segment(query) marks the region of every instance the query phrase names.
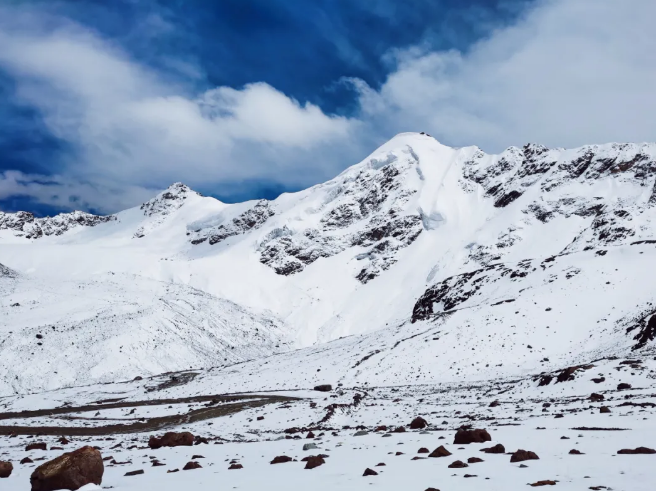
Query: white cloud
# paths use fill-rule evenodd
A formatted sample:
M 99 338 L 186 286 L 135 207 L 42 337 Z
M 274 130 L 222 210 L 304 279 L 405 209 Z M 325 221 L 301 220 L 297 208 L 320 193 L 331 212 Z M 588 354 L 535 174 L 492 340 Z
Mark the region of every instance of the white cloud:
M 19 100 L 40 110 L 48 127 L 75 149 L 63 169 L 57 169 L 61 195 L 85 196 L 91 206 L 114 210 L 134 204 L 145 188 L 163 187 L 178 179 L 192 185 L 225 187 L 226 183 L 251 180 L 283 182 L 291 186 L 303 186 L 329 178 L 395 133 L 403 131 L 427 131 L 448 145 L 478 145 L 491 152 L 530 141 L 566 147 L 592 143 L 653 140 L 655 135 L 656 35 L 651 23 L 656 16 L 656 3 L 651 0 L 539 0 L 512 26 L 500 28 L 466 51 L 433 52 L 422 46 L 387 54 L 396 64 L 383 85 L 375 91 L 360 80 L 351 80 L 361 104 L 356 118 L 326 115 L 319 107 L 293 99 L 264 83 L 253 83 L 241 88 L 218 87 L 199 95 L 131 59 L 125 52 L 83 27 L 62 20 L 45 19 L 35 10 L 0 7 L 0 68 L 15 78 Z M 47 202 L 49 187 L 28 187 L 16 183 L 16 193 L 27 193 Z M 195 73 L 196 68 L 184 64 L 173 71 Z M 12 181 L 4 174 L 4 194 Z M 115 189 L 111 197 L 98 190 Z
M 426 130 L 447 144 L 458 145 L 476 144 L 491 152 L 532 141 L 554 146 L 575 146 L 612 141 L 641 141 L 654 139 L 656 103 L 656 32 L 653 28 L 653 20 L 656 16 L 656 3 L 651 0 L 545 0 L 540 2 L 514 25 L 496 31 L 466 52 L 426 52 L 415 48 L 394 53 L 398 66 L 378 92 L 359 82 L 355 85 L 361 93 L 362 117 L 373 122 L 383 131 Z
M 12 74 L 17 82 L 17 100 L 40 110 L 47 126 L 55 135 L 71 144 L 76 151 L 61 171 L 63 177 L 91 182 L 100 187 L 119 184 L 143 187 L 164 187 L 176 180 L 182 180 L 190 185 L 219 183 L 244 179 L 275 180 L 283 173 L 289 185 L 306 185 L 314 183 L 313 175 L 325 180 L 340 167 L 328 157 L 323 167 L 307 170 L 308 152 L 319 151 L 334 142 L 348 143 L 350 129 L 357 125 L 356 121 L 342 117 L 326 115 L 320 108 L 308 103 L 302 104 L 264 83 L 254 83 L 239 89 L 219 87 L 201 94 L 190 93 L 185 87 L 167 82 L 117 48 L 80 26 L 63 22 L 55 29 L 42 27 L 44 23 L 34 11 L 0 8 L 0 19 L 19 18 L 18 26 L 0 21 L 0 67 Z M 126 195 L 125 206 L 134 204 Z

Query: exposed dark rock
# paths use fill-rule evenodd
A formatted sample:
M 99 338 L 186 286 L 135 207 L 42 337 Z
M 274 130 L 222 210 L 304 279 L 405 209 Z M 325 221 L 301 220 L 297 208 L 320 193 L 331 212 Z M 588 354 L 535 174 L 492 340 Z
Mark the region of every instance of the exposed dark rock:
M 428 426 L 428 422 L 424 419 L 421 417 L 416 417 L 410 424 L 410 429 L 416 430 L 425 428 Z
M 188 461 L 190 462 L 186 463 L 182 470 L 192 470 L 202 468 L 202 467 L 198 462 L 194 461 Z
M 493 454 L 503 454 L 506 452 L 505 447 L 501 444 L 497 444 L 492 447 L 481 449 L 481 451 L 486 453 Z
M 444 457 L 452 455 L 444 446 L 440 446 L 430 453 L 429 456 L 435 458 Z
M 534 452 L 530 451 L 522 450 L 521 449 L 516 451 L 516 452 L 512 454 L 510 462 L 512 463 L 516 462 L 520 462 L 528 460 L 539 460 L 539 457 Z
M 38 442 L 40 443 L 35 443 L 29 444 L 26 446 L 25 451 L 40 450 L 47 450 L 47 445 L 46 443 Z
M 99 451 L 89 446 L 86 446 L 72 452 L 64 454 L 36 468 L 30 478 L 31 487 L 32 491 L 51 491 L 63 489 L 76 490 L 90 483 L 101 485 L 104 469 L 102 457 Z
M 307 457 L 305 469 L 313 469 L 322 465 L 326 463 L 323 457 L 319 456 L 309 456 L 311 457 Z
M 0 462 L 0 478 L 9 478 L 12 473 L 13 469 L 13 465 L 11 462 L 1 461 Z
M 465 463 L 459 460 L 458 460 L 456 461 L 455 461 L 448 466 L 448 468 L 464 468 L 468 467 L 468 464 Z
M 487 430 L 483 429 L 459 429 L 456 434 L 453 443 L 456 444 L 484 443 L 492 440 Z
M 319 385 L 314 387 L 314 390 L 317 391 L 324 392 L 328 392 L 332 391 L 332 385 L 328 384 L 322 384 L 324 385 Z
M 282 455 L 284 456 L 277 456 L 269 463 L 272 464 L 276 464 L 290 462 L 293 460 L 291 457 L 286 456 Z
M 650 448 L 644 447 L 637 447 L 639 448 L 631 449 L 623 449 L 618 451 L 617 453 L 620 454 L 624 455 L 645 454 L 656 454 L 656 450 Z
M 144 474 L 144 470 L 140 470 L 142 469 L 138 470 L 130 471 L 124 474 L 126 477 L 139 475 Z
M 375 471 L 369 468 L 368 468 L 364 470 L 363 477 L 370 476 L 375 476 L 379 474 Z
M 151 436 L 148 442 L 148 446 L 152 449 L 157 449 L 163 447 L 192 446 L 194 443 L 194 435 L 189 432 L 167 432 L 161 437 Z

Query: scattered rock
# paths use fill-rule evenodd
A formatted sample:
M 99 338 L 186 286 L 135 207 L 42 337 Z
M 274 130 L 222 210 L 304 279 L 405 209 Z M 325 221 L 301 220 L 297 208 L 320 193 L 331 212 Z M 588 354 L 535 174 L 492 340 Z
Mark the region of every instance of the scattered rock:
M 369 434 L 368 431 L 362 430 L 360 431 L 358 431 L 354 434 L 352 435 L 355 437 L 364 436 Z
M 47 444 L 45 443 L 31 443 L 33 444 L 28 444 L 25 449 L 25 451 L 40 450 L 47 450 Z
M 124 474 L 125 477 L 134 476 L 144 474 L 144 470 L 143 470 L 139 469 L 141 470 L 130 471 Z
M 576 449 L 573 449 L 569 451 L 570 456 L 571 455 L 583 455 L 583 453 Z
M 328 392 L 332 391 L 332 385 L 328 384 L 322 384 L 324 385 L 319 385 L 314 387 L 314 390 L 317 391 L 324 392 Z
M 424 419 L 421 417 L 416 417 L 410 424 L 410 429 L 416 430 L 425 428 L 428 426 L 428 422 Z
M 454 444 L 459 444 L 482 443 L 492 440 L 487 430 L 483 429 L 466 429 L 461 428 L 457 432 L 454 439 Z
M 602 406 L 601 408 L 600 406 L 600 413 L 604 414 L 608 413 L 612 413 L 611 412 L 610 408 L 606 406 Z
M 619 452 L 616 453 L 625 455 L 628 454 L 656 454 L 656 450 L 650 448 L 644 447 L 637 447 L 639 448 L 631 449 L 624 449 L 617 451 Z
M 291 457 L 286 456 L 282 455 L 284 456 L 277 456 L 269 463 L 272 464 L 276 464 L 289 462 L 293 460 Z
M 307 457 L 305 469 L 313 469 L 322 465 L 326 463 L 323 457 L 319 456 L 309 456 L 311 457 Z
M 556 485 L 556 481 L 550 480 L 544 480 L 534 483 L 530 484 L 530 486 L 535 487 L 539 487 L 549 485 L 551 486 Z
M 604 401 L 605 397 L 601 394 L 595 393 L 593 393 L 589 398 L 590 401 L 595 402 L 599 402 Z
M 364 471 L 363 476 L 363 477 L 370 476 L 375 476 L 379 474 L 375 471 L 369 468 L 368 468 Z
M 632 387 L 632 385 L 627 383 L 621 383 L 617 385 L 617 390 L 624 390 L 631 389 Z
M 192 446 L 194 442 L 194 435 L 189 432 L 183 432 L 179 433 L 175 432 L 167 432 L 160 438 L 153 436 L 151 436 L 148 442 L 148 446 L 152 449 L 157 449 L 163 447 Z
M 400 426 L 396 428 L 391 432 L 396 433 L 402 433 L 406 432 L 406 428 L 404 426 Z
M 0 461 L 0 478 L 8 478 L 11 474 L 13 470 L 13 466 L 12 462 Z
M 503 454 L 506 452 L 505 447 L 501 444 L 497 444 L 492 447 L 481 449 L 482 452 L 492 454 Z
M 185 465 L 182 470 L 192 470 L 202 468 L 202 466 L 197 462 L 195 461 L 191 461 L 186 464 Z
M 419 449 L 417 453 L 422 454 L 426 453 L 430 453 L 430 452 L 427 448 L 423 447 Z
M 440 446 L 430 453 L 429 456 L 435 458 L 444 457 L 452 455 L 444 446 Z
M 516 452 L 512 454 L 510 462 L 512 463 L 516 462 L 520 462 L 528 460 L 539 460 L 539 457 L 533 452 L 520 449 L 516 451 Z
M 167 473 L 174 473 L 179 472 L 179 469 L 175 468 L 177 469 L 169 470 L 168 469 Z
M 243 465 L 238 463 L 234 463 L 229 466 L 228 470 L 234 470 L 243 469 Z
M 500 405 L 500 402 L 497 400 L 494 401 L 489 404 L 490 409 L 491 408 L 496 407 Z
M 465 463 L 459 460 L 458 460 L 456 461 L 455 461 L 448 466 L 448 468 L 464 468 L 468 467 L 468 464 Z
M 467 462 L 470 464 L 484 462 L 484 460 L 477 457 L 470 457 Z
M 20 461 L 21 464 L 26 464 L 33 463 L 33 460 L 27 456 Z
M 101 485 L 104 469 L 102 457 L 99 451 L 89 446 L 85 446 L 77 450 L 62 455 L 37 467 L 30 477 L 31 491 L 51 491 L 63 489 L 76 490 L 90 483 Z
M 605 377 L 598 377 L 600 378 L 595 378 L 591 379 L 594 383 L 598 384 L 604 382 L 606 380 Z
M 314 443 L 308 443 L 303 445 L 303 451 L 306 451 L 316 449 L 318 448 L 316 444 Z

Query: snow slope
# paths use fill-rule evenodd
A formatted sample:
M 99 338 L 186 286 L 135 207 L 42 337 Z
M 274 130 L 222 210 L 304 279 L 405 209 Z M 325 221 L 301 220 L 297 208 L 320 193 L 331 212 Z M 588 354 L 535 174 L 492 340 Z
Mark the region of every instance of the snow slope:
M 656 144 L 607 144 L 564 150 L 532 145 L 509 149 L 498 155 L 487 155 L 476 147 L 448 148 L 426 134 L 401 134 L 329 182 L 270 201 L 254 201 L 230 205 L 198 194 L 178 182 L 142 206 L 116 214 L 105 222 L 72 227 L 62 233 L 29 238 L 13 229 L 0 230 L 0 262 L 20 274 L 23 282 L 56 282 L 64 280 L 80 284 L 115 273 L 118 283 L 133 278 L 186 286 L 234 303 L 256 315 L 279 317 L 294 347 L 316 347 L 289 355 L 289 379 L 271 371 L 271 379 L 288 386 L 297 385 L 298 357 L 321 361 L 327 347 L 343 346 L 342 355 L 333 350 L 323 366 L 345 364 L 378 350 L 355 383 L 405 383 L 410 378 L 433 381 L 520 374 L 598 356 L 651 350 L 656 330 L 654 299 L 655 281 L 649 267 L 655 254 L 656 172 Z M 32 339 L 18 313 L 1 327 L 19 339 Z M 199 367 L 222 362 L 219 358 L 202 358 Z M 254 379 L 252 389 L 266 387 L 265 379 Z M 18 382 L 16 390 L 28 390 L 32 382 Z M 157 358 L 144 349 L 143 359 Z M 176 368 L 188 368 L 187 359 Z M 334 341 L 355 334 L 351 340 Z

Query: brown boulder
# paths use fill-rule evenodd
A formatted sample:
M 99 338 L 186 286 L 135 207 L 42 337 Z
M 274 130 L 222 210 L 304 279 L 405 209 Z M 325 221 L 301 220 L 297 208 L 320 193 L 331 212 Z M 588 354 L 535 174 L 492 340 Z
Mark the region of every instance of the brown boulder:
M 427 448 L 423 447 L 419 449 L 417 453 L 422 454 L 426 453 L 430 453 L 430 452 Z
M 369 468 L 368 468 L 364 470 L 363 477 L 370 476 L 375 476 L 379 474 L 375 471 Z
M 0 461 L 0 478 L 8 478 L 11 474 L 13 470 L 13 464 L 10 462 Z
M 623 449 L 618 451 L 617 453 L 626 455 L 627 454 L 656 454 L 656 450 L 650 448 L 644 447 L 637 447 L 639 448 L 631 449 Z
M 476 463 L 484 462 L 484 460 L 477 457 L 470 457 L 467 462 L 471 464 Z
M 307 457 L 305 469 L 313 469 L 326 463 L 322 456 L 309 456 L 311 457 Z
M 72 452 L 66 453 L 36 468 L 30 477 L 31 491 L 50 491 L 63 489 L 74 490 L 91 483 L 101 486 L 104 469 L 102 457 L 99 451 L 89 446 L 86 446 Z
M 314 387 L 314 390 L 317 391 L 324 392 L 328 392 L 332 391 L 332 386 L 329 384 L 322 384 L 324 385 L 319 385 Z
M 459 444 L 482 443 L 492 440 L 488 432 L 484 429 L 464 429 L 460 428 L 457 432 L 454 439 L 454 444 Z
M 243 469 L 243 465 L 238 463 L 234 463 L 229 466 L 228 470 L 234 470 Z
M 611 412 L 610 408 L 606 406 L 602 406 L 601 408 L 600 406 L 600 413 L 604 414 L 608 413 L 612 413 Z
M 590 397 L 589 398 L 590 401 L 595 402 L 599 402 L 604 401 L 605 397 L 601 394 L 596 393 L 592 393 Z
M 429 456 L 435 458 L 444 457 L 452 455 L 444 446 L 440 446 L 430 453 Z
M 198 462 L 194 461 L 189 461 L 183 468 L 183 470 L 192 470 L 202 468 L 202 467 Z
M 413 430 L 426 428 L 428 426 L 428 422 L 424 419 L 421 417 L 416 417 L 410 424 L 410 429 L 414 429 Z
M 457 460 L 458 461 L 455 461 L 448 466 L 448 468 L 465 468 L 469 465 L 461 461 Z
M 396 433 L 402 433 L 406 432 L 406 428 L 404 426 L 400 426 L 396 428 L 391 432 Z
M 569 451 L 570 456 L 571 455 L 583 455 L 583 453 L 576 449 L 573 449 Z
M 516 462 L 520 462 L 528 460 L 539 460 L 539 457 L 533 452 L 520 449 L 516 451 L 516 452 L 512 454 L 510 462 L 512 463 Z
M 24 457 L 20 462 L 22 464 L 26 464 L 33 463 L 33 460 L 28 457 Z
M 144 470 L 141 469 L 139 470 L 130 471 L 124 474 L 124 477 L 128 477 L 133 476 L 140 475 L 144 474 Z
M 496 407 L 500 405 L 500 402 L 498 400 L 494 400 L 496 401 L 491 402 L 488 407 L 492 407 L 490 408 Z
M 277 456 L 269 463 L 272 464 L 276 464 L 289 462 L 293 460 L 291 457 L 286 456 L 282 455 L 284 456 Z
M 617 390 L 625 390 L 630 389 L 632 388 L 631 384 L 625 383 L 621 383 L 617 385 Z
M 151 436 L 147 445 L 152 449 L 157 449 L 163 447 L 192 446 L 194 443 L 194 435 L 189 432 L 183 432 L 179 433 L 175 432 L 167 432 L 161 437 Z
M 505 447 L 501 444 L 497 444 L 492 447 L 481 449 L 482 452 L 492 454 L 504 454 L 505 452 Z
M 539 487 L 549 485 L 551 486 L 556 485 L 556 481 L 550 480 L 543 480 L 535 483 L 530 484 L 531 487 Z
M 28 444 L 25 449 L 25 451 L 40 450 L 47 450 L 47 444 L 45 443 L 31 443 L 33 444 Z

